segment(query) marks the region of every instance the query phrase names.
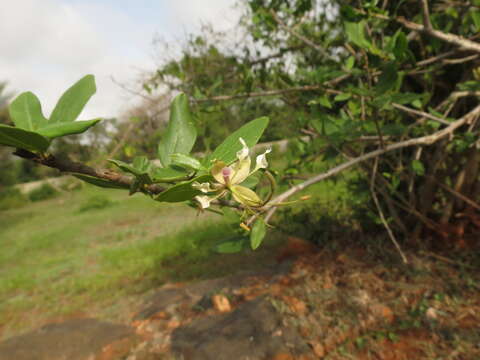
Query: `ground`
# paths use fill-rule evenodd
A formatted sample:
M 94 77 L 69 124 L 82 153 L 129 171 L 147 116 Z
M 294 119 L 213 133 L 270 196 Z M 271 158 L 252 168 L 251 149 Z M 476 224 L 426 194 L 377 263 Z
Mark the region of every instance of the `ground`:
M 385 360 L 430 359 L 480 359 L 480 280 L 474 259 L 455 253 L 452 257 L 426 252 L 407 253 L 409 264 L 403 264 L 393 251 L 382 249 L 381 252 L 345 242 L 341 248 L 323 247 L 311 256 L 302 255 L 252 271 L 240 271 L 236 274 L 218 278 L 184 283 L 166 283 L 148 295 L 137 309 L 132 309 L 131 320 L 122 326 L 129 325 L 130 332 L 120 327 L 115 330 L 125 334 L 113 340 L 107 338 L 100 348 L 97 343 L 94 357 L 88 359 L 118 359 L 139 360 L 162 359 L 272 359 L 277 360 L 300 359 L 380 359 Z M 30 350 L 38 341 L 38 332 L 19 338 L 13 338 L 0 345 L 0 360 L 9 359 L 8 351 L 19 351 L 19 343 Z M 56 333 L 47 329 L 43 331 L 46 345 Z M 110 328 L 104 332 L 104 336 L 113 334 Z M 61 359 L 47 356 L 38 359 Z M 20 360 L 33 358 L 15 356 Z
M 85 187 L 81 190 L 0 214 L 0 360 L 68 360 L 239 359 L 361 359 L 401 360 L 406 359 L 480 359 L 480 265 L 478 248 L 446 253 L 404 249 L 410 263 L 405 264 L 389 242 L 376 238 L 330 238 L 319 248 L 299 238 L 272 231 L 259 250 L 233 254 L 217 254 L 211 251 L 215 243 L 230 236 L 232 230 L 214 215 L 200 214 L 183 206 L 159 204 L 140 196 L 127 197 L 122 193 Z

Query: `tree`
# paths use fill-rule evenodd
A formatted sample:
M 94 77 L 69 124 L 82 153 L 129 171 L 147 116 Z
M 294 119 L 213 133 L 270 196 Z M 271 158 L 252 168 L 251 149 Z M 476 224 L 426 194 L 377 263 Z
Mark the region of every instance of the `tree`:
M 266 121 L 259 119 L 244 125 L 228 137 L 203 162 L 191 156 L 197 133 L 194 122 L 205 127 L 212 114 L 194 119 L 189 112 L 187 97 L 182 95 L 173 101 L 169 124 L 159 147 L 160 168 L 155 168 L 147 158 L 138 158 L 131 164 L 115 161 L 115 165 L 133 177 L 69 162 L 45 153 L 54 137 L 87 130 L 97 122 L 57 124 L 58 119 L 40 120 L 39 127 L 23 131 L 7 129 L 17 140 L 2 143 L 19 148 L 17 155 L 60 170 L 73 172 L 85 180 L 101 185 L 129 188 L 131 192 L 140 191 L 160 201 L 194 200 L 190 205 L 205 208 L 212 202 L 222 206 L 231 206 L 244 212 L 243 225 L 251 228 L 252 247 L 256 247 L 263 236 L 265 225 L 282 202 L 307 187 L 355 166 L 363 176 L 363 186 L 358 191 L 369 191 L 371 201 L 365 205 L 378 218 L 401 253 L 396 235 L 403 234 L 405 238 L 422 239 L 430 232 L 463 246 L 463 234 L 477 231 L 479 205 L 475 202 L 480 191 L 477 142 L 480 86 L 478 69 L 480 46 L 475 40 L 480 26 L 479 1 L 456 2 L 438 1 L 408 0 L 401 2 L 377 1 L 249 0 L 243 24 L 253 42 L 245 48 L 244 55 L 232 53 L 227 56 L 203 39 L 195 39 L 179 61 L 170 62 L 153 76 L 146 88 L 166 86 L 171 89 L 184 89 L 195 106 L 215 106 L 220 118 L 228 118 L 244 106 L 277 114 L 288 114 L 300 136 L 309 135 L 310 141 L 304 143 L 304 160 L 292 164 L 307 173 L 312 171 L 312 163 L 319 162 L 332 166 L 327 172 L 316 174 L 268 201 L 262 201 L 252 190 L 239 188 L 233 179 L 250 173 L 246 165 L 249 147 L 256 143 L 266 126 Z M 82 107 L 93 91 L 87 82 L 85 91 L 75 92 Z M 200 133 L 204 147 L 209 148 L 208 133 Z M 60 100 L 58 106 L 72 119 L 71 112 Z M 228 192 L 237 203 L 221 199 Z M 28 97 L 29 103 L 35 110 L 35 99 Z M 273 188 L 273 178 L 265 172 Z M 234 81 L 229 81 L 228 74 L 234 74 Z

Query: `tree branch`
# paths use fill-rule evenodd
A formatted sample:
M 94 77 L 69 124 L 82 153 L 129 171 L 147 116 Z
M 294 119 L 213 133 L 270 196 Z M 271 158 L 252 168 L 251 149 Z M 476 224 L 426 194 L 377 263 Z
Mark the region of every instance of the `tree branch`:
M 293 92 L 311 91 L 322 90 L 330 91 L 336 93 L 340 93 L 335 90 L 327 89 L 325 87 L 336 85 L 351 76 L 351 74 L 345 74 L 326 82 L 321 85 L 309 85 L 289 88 L 247 93 L 232 95 L 226 95 L 216 96 L 204 99 L 196 99 L 195 101 L 198 103 L 213 101 L 225 101 L 229 100 L 251 98 L 260 97 L 275 96 Z
M 298 33 L 294 30 L 287 26 L 278 16 L 273 9 L 270 12 L 273 17 L 273 18 L 278 25 L 293 36 L 295 37 L 322 54 L 324 56 L 329 59 L 331 59 L 331 55 L 322 47 L 315 43 L 309 39 Z
M 131 177 L 117 173 L 107 169 L 96 169 L 81 163 L 75 162 L 65 158 L 58 158 L 52 155 L 42 156 L 23 149 L 18 149 L 13 153 L 18 156 L 48 167 L 53 168 L 65 173 L 80 174 L 102 179 L 106 180 L 121 186 L 129 187 L 134 183 L 134 179 Z M 149 193 L 156 194 L 163 192 L 165 188 L 156 184 L 146 185 L 146 189 Z
M 407 28 L 411 30 L 424 33 L 443 41 L 467 50 L 476 51 L 474 52 L 480 53 L 480 44 L 478 43 L 452 33 L 446 33 L 430 28 L 428 28 L 422 25 L 409 21 L 402 17 L 399 17 L 395 20 L 400 23 Z
M 423 23 L 425 28 L 430 30 L 433 29 L 432 26 L 430 19 L 430 17 L 428 5 L 428 0 L 420 0 L 422 8 L 423 14 Z
M 480 105 L 479 105 L 461 118 L 451 123 L 447 127 L 432 134 L 399 142 L 389 145 L 382 149 L 378 149 L 348 161 L 333 168 L 324 173 L 319 174 L 302 183 L 296 185 L 292 187 L 272 200 L 266 210 L 267 214 L 265 218 L 266 223 L 272 217 L 277 208 L 277 204 L 281 203 L 296 193 L 312 185 L 335 175 L 359 163 L 379 156 L 392 151 L 408 147 L 430 145 L 451 134 L 457 129 L 463 125 L 473 121 L 474 118 L 480 115 Z

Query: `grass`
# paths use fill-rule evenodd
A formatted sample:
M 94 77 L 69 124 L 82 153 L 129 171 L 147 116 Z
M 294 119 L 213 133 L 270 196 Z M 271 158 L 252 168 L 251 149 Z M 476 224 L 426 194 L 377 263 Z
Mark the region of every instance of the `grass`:
M 211 249 L 215 243 L 231 235 L 232 229 L 218 217 L 207 213 L 197 217 L 196 211 L 180 204 L 159 204 L 140 194 L 129 197 L 122 191 L 99 189 L 86 186 L 82 190 L 64 194 L 56 198 L 31 204 L 27 207 L 0 212 L 0 321 L 1 337 L 7 337 L 37 326 L 48 320 L 72 316 L 79 313 L 114 319 L 128 319 L 132 303 L 141 301 L 144 294 L 166 281 L 179 281 L 211 277 L 233 272 L 246 267 L 258 266 L 271 258 L 269 246 L 255 253 L 232 255 L 214 255 Z

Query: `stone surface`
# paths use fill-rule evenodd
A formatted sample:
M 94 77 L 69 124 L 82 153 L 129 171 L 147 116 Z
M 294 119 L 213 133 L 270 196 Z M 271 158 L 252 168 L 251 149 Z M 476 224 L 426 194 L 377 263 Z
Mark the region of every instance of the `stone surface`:
M 102 353 L 102 349 L 113 343 L 121 341 L 130 340 L 134 341 L 136 336 L 133 330 L 130 326 L 114 324 L 87 318 L 70 320 L 62 323 L 46 325 L 34 331 L 8 339 L 0 344 L 0 360 L 88 360 L 106 357 Z
M 309 350 L 298 334 L 287 328 L 282 328 L 282 316 L 275 309 L 268 298 L 262 296 L 255 300 L 245 303 L 230 313 L 207 317 L 198 319 L 185 326 L 177 328 L 172 334 L 172 352 L 177 356 L 186 360 L 224 360 L 241 359 L 257 360 L 271 358 L 279 353 L 299 354 Z

